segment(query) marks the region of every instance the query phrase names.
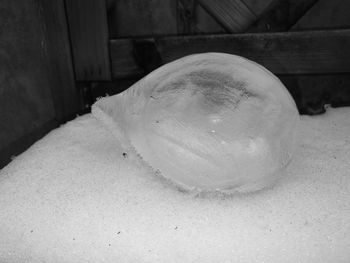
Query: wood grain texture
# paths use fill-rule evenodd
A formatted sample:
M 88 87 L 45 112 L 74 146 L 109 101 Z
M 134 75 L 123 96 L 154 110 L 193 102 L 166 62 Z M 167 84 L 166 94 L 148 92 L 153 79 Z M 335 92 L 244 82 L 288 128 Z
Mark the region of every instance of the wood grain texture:
M 335 73 L 343 73 L 350 72 L 350 30 L 345 30 L 317 31 L 273 33 L 265 33 L 230 35 L 217 35 L 195 36 L 173 37 L 166 37 L 154 39 L 154 43 L 163 63 L 167 63 L 187 55 L 195 53 L 210 52 L 221 52 L 240 55 L 257 62 L 263 65 L 275 74 L 312 74 Z M 142 71 L 142 67 L 136 63 L 131 51 L 133 49 L 131 40 L 112 40 L 110 44 L 113 76 L 117 78 L 121 71 L 123 76 L 131 76 Z M 128 56 L 123 50 L 129 50 Z
M 196 32 L 202 34 L 210 34 L 219 33 L 223 34 L 228 32 L 216 21 L 201 5 L 197 5 L 195 9 L 195 19 L 196 17 L 195 26 Z
M 56 116 L 57 121 L 61 123 L 70 119 L 75 116 L 80 109 L 79 101 L 77 91 L 75 84 L 73 67 L 71 54 L 68 29 L 64 4 L 64 0 L 53 0 L 49 1 L 43 0 L 38 0 L 41 7 L 41 11 L 42 25 L 46 41 L 45 48 L 48 64 L 48 69 L 50 72 L 50 86 L 52 94 L 52 98 L 55 106 Z
M 177 4 L 175 0 L 109 0 L 108 9 L 108 18 L 111 38 L 129 37 L 133 36 L 168 35 L 173 35 L 177 34 Z
M 272 3 L 268 10 L 247 29 L 247 32 L 280 32 L 289 30 L 317 1 L 318 0 L 277 0 Z
M 241 0 L 222 0 L 218 1 L 208 0 L 198 0 L 201 6 L 205 9 L 218 21 L 219 21 L 226 30 L 231 33 L 237 33 L 242 32 L 257 19 L 257 15 Z
M 52 96 L 50 87 L 51 83 L 51 74 L 48 68 L 49 64 L 47 59 L 46 46 L 47 44 L 41 14 L 41 7 L 39 2 L 35 0 L 12 0 L 10 1 L 0 0 L 0 30 L 1 34 L 0 49 L 0 167 L 9 162 L 11 155 L 16 155 L 22 151 L 37 139 L 36 136 L 24 139 L 28 134 L 35 134 L 38 129 L 42 130 L 40 135 L 48 131 L 52 126 L 48 127 L 46 123 L 52 123 L 56 116 L 55 108 L 52 100 Z
M 335 0 L 331 1 L 327 0 L 318 0 L 318 1 L 292 28 L 292 30 L 301 30 L 324 29 L 350 28 L 350 1 L 346 0 Z
M 258 16 L 259 16 L 271 8 L 271 7 L 277 0 L 267 0 L 269 1 L 261 0 L 244 0 L 244 2 L 250 10 L 251 10 Z
M 111 40 L 110 43 L 111 67 L 112 65 L 112 75 L 114 79 L 132 77 L 137 76 L 141 76 L 145 74 L 144 70 L 137 64 L 135 57 L 133 53 L 133 39 L 119 39 L 117 40 Z
M 66 6 L 73 56 L 76 81 L 87 81 L 94 80 L 107 81 L 111 79 L 109 56 L 108 39 L 109 39 L 107 18 L 106 3 L 104 0 L 66 0 Z

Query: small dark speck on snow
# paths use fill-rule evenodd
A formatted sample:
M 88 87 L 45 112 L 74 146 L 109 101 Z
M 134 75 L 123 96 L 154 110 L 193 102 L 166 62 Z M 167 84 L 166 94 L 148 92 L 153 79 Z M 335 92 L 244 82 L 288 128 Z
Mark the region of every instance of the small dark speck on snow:
M 126 158 L 127 157 L 127 153 L 123 152 L 123 157 Z
M 121 232 L 122 231 L 118 231 L 117 234 L 120 234 Z

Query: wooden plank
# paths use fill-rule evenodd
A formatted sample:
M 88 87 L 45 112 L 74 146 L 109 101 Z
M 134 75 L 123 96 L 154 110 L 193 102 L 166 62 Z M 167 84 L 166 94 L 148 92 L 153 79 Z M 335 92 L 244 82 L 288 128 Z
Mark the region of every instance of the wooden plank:
M 147 74 L 151 72 L 163 64 L 163 62 L 159 52 L 157 44 L 154 40 L 155 39 L 137 39 L 133 41 L 133 54 L 137 64 L 145 71 L 143 72 Z
M 111 79 L 108 42 L 109 37 L 107 20 L 106 3 L 104 0 L 66 0 L 66 6 L 72 49 L 75 72 L 76 81 L 87 81 L 94 80 L 107 81 Z
M 319 0 L 292 28 L 294 30 L 301 30 L 324 29 L 350 28 L 350 17 L 349 13 L 350 7 L 350 1 L 346 0 L 335 0 L 331 1 L 327 0 Z
M 265 12 L 271 8 L 271 6 L 278 0 L 272 0 L 267 1 L 263 0 L 244 0 L 244 2 L 250 10 L 252 10 L 258 17 Z
M 247 32 L 280 32 L 289 30 L 317 1 L 318 0 L 276 0 L 270 7 L 260 18 L 247 29 Z
M 275 74 L 308 74 L 341 73 L 350 72 L 350 30 L 344 29 L 342 30 L 316 31 L 273 33 L 265 33 L 226 35 L 189 36 L 179 37 L 165 37 L 154 39 L 155 44 L 163 63 L 167 63 L 184 56 L 195 53 L 212 52 L 221 52 L 240 55 L 262 64 Z M 139 73 L 142 72 L 142 67 L 136 63 L 136 61 L 131 52 L 127 55 L 120 50 L 133 50 L 132 44 L 132 40 L 112 40 L 110 43 L 113 76 L 118 77 L 122 71 L 123 76 L 132 76 L 135 72 Z
M 56 118 L 59 123 L 66 121 L 76 116 L 76 114 L 80 109 L 79 101 L 74 79 L 74 74 L 70 46 L 68 30 L 65 11 L 64 0 L 53 0 L 49 1 L 45 0 L 37 0 L 40 4 L 42 23 L 46 41 L 45 48 L 47 59 L 47 67 L 50 72 L 50 86 L 56 113 Z
M 194 0 L 176 0 L 177 4 L 177 34 L 180 35 L 192 34 L 196 32 L 195 29 L 195 12 L 197 4 Z
M 264 1 L 252 0 L 223 0 L 219 1 L 207 0 L 198 0 L 199 3 L 230 33 L 239 33 L 243 32 L 257 20 L 260 16 L 262 14 L 268 10 L 276 0 L 268 0 Z
M 220 34 L 227 33 L 227 32 L 217 21 L 200 5 L 196 5 L 195 12 L 195 25 L 196 33 L 198 33 L 203 34 L 203 33 L 207 34 L 222 33 Z
M 247 6 L 242 0 L 222 0 L 218 1 L 208 0 L 197 0 L 216 20 L 220 22 L 225 29 L 229 32 L 233 33 L 237 33 L 242 32 L 257 19 L 257 15 L 251 10 Z
M 50 85 L 52 85 L 47 60 L 45 31 L 44 31 L 40 4 L 35 0 L 14 0 L 1 2 L 0 30 L 1 34 L 0 51 L 0 161 L 0 167 L 9 162 L 11 155 L 15 155 L 21 152 L 38 138 L 38 136 L 31 136 L 26 139 L 22 139 L 31 134 L 37 134 L 37 129 L 41 130 L 40 135 L 46 133 L 53 125 L 46 126 L 55 119 L 55 108 L 52 101 L 52 97 Z M 54 125 L 58 123 L 54 120 Z
M 205 34 L 222 33 L 227 33 L 227 30 L 215 19 L 195 0 L 177 0 L 178 5 L 177 16 L 178 30 L 177 35 Z
M 110 40 L 110 51 L 111 59 L 112 75 L 114 79 L 118 79 L 136 76 L 142 76 L 145 72 L 137 63 L 133 53 L 133 39 L 119 39 L 117 40 Z
M 173 35 L 177 34 L 177 22 L 176 18 L 177 12 L 176 0 L 108 0 L 109 3 L 108 14 L 110 33 L 111 38 L 132 37 L 136 36 L 165 35 Z

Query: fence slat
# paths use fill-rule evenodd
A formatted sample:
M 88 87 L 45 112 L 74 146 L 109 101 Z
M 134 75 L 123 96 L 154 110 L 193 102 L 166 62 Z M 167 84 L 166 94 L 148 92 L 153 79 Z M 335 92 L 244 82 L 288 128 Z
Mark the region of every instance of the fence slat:
M 312 74 L 335 73 L 343 73 L 350 72 L 350 29 L 344 29 L 342 30 L 314 31 L 271 33 L 257 33 L 247 34 L 225 35 L 187 36 L 165 37 L 153 39 L 155 48 L 159 53 L 162 63 L 167 63 L 184 56 L 195 53 L 212 52 L 221 52 L 240 55 L 257 62 L 263 65 L 275 74 Z M 110 40 L 111 51 L 112 71 L 114 78 L 134 76 L 136 71 L 142 73 L 142 67 L 138 65 L 131 51 L 127 57 L 120 50 L 121 47 L 126 50 L 133 50 L 133 42 L 125 40 Z M 127 71 L 125 65 L 133 70 Z
M 91 81 L 93 80 L 106 81 L 111 79 L 110 65 L 109 60 L 108 37 L 108 27 L 105 1 L 97 0 L 66 0 L 66 5 L 73 57 L 76 79 L 78 81 Z

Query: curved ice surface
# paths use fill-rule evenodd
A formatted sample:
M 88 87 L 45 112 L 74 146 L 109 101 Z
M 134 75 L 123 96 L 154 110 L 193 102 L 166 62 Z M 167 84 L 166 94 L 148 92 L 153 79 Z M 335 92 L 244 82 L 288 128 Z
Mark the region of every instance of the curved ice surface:
M 282 83 L 270 72 L 258 64 L 238 56 L 220 53 L 204 53 L 185 57 L 165 65 L 151 73 L 121 94 L 99 100 L 93 107 L 93 113 L 100 119 L 109 119 L 114 121 L 119 133 L 127 138 L 136 150 L 149 165 L 160 171 L 162 175 L 185 189 L 218 190 L 225 192 L 247 192 L 257 190 L 270 185 L 280 176 L 283 169 L 291 159 L 295 142 L 295 133 L 299 117 L 294 101 Z

